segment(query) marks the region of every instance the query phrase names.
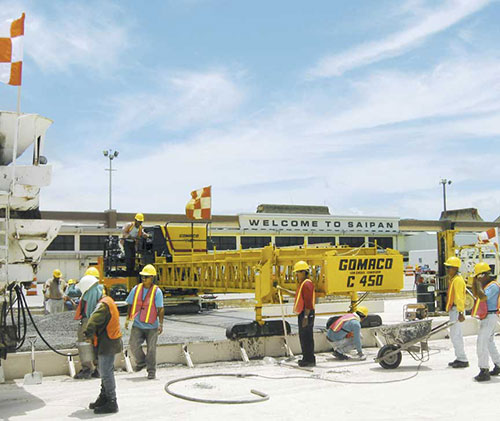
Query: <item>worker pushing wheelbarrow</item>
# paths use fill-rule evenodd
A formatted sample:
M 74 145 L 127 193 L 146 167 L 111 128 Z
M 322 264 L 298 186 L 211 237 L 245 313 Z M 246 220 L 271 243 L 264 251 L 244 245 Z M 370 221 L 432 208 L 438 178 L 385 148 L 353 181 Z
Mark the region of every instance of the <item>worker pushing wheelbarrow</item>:
M 402 351 L 408 352 L 415 361 L 425 362 L 429 360 L 429 352 L 428 341 L 430 337 L 450 327 L 454 322 L 445 322 L 432 329 L 432 320 L 422 320 L 402 323 L 395 325 L 381 326 L 375 329 L 375 338 L 381 347 L 375 359 L 384 369 L 393 369 L 398 368 L 402 360 Z M 385 344 L 380 340 L 379 335 L 384 338 Z

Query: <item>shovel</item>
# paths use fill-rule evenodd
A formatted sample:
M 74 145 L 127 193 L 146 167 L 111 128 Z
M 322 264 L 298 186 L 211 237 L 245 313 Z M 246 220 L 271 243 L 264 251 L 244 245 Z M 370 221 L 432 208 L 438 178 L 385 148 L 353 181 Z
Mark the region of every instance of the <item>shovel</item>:
M 42 382 L 43 376 L 42 372 L 39 372 L 35 371 L 35 347 L 36 337 L 33 336 L 28 338 L 31 344 L 31 360 L 32 372 L 25 375 L 24 378 L 24 385 L 32 385 L 41 384 Z

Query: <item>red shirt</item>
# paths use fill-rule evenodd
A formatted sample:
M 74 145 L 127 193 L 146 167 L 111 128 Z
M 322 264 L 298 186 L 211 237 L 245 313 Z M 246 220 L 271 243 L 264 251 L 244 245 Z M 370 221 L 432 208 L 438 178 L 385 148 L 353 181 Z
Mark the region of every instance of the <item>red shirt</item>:
M 314 310 L 315 298 L 314 286 L 313 282 L 306 278 L 301 284 L 297 290 L 297 294 L 295 298 L 295 304 L 294 309 L 297 314 L 301 313 L 304 309 L 309 310 Z

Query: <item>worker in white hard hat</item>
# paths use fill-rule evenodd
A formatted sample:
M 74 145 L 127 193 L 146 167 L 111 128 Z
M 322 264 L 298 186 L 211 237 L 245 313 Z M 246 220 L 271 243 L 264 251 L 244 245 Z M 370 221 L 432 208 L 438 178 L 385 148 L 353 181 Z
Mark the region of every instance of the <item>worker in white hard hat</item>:
M 465 309 L 466 287 L 465 279 L 458 273 L 462 262 L 458 257 L 452 256 L 447 259 L 444 264 L 446 268 L 448 280 L 448 289 L 446 306 L 446 310 L 449 314 L 449 320 L 453 323 L 450 327 L 450 338 L 454 348 L 455 356 L 455 360 L 447 364 L 453 368 L 467 368 L 469 364 L 465 351 L 461 322 L 462 324 L 465 320 Z
M 99 273 L 97 269 L 93 267 L 89 267 L 86 271 L 84 275 L 80 280 L 77 285 L 81 292 L 82 293 L 81 298 L 77 306 L 74 319 L 80 321 L 77 333 L 77 338 L 78 342 L 83 342 L 85 339 L 84 332 L 87 326 L 88 320 L 96 308 L 99 300 L 103 294 L 103 285 L 99 284 Z M 86 362 L 82 363 L 82 367 L 79 373 L 75 375 L 74 379 L 81 379 L 100 378 L 97 359 L 92 362 Z
M 302 352 L 302 359 L 297 363 L 301 367 L 314 367 L 316 363 L 314 352 L 314 338 L 313 333 L 315 314 L 315 288 L 314 283 L 308 278 L 310 268 L 308 263 L 304 261 L 300 261 L 294 264 L 293 272 L 295 273 L 297 282 L 297 288 L 295 296 L 294 309 L 294 313 L 298 315 L 298 322 L 299 336 Z
M 124 249 L 126 266 L 126 272 L 128 276 L 132 276 L 136 275 L 135 268 L 135 263 L 136 255 L 139 239 L 143 237 L 148 238 L 148 234 L 143 231 L 144 215 L 138 212 L 135 216 L 134 221 L 126 224 L 122 230 L 122 235 L 120 242 Z
M 143 282 L 135 286 L 130 292 L 126 300 L 128 304 L 128 313 L 124 328 L 128 330 L 129 320 L 133 321 L 129 342 L 130 350 L 135 361 L 135 371 L 139 371 L 146 367 L 148 379 L 155 379 L 156 375 L 156 349 L 158 337 L 163 331 L 164 310 L 163 303 L 163 292 L 154 282 L 157 272 L 153 265 L 149 264 L 144 267 L 140 273 Z M 142 349 L 142 344 L 146 342 L 147 348 L 147 352 L 145 355 Z
M 361 323 L 368 315 L 368 309 L 363 306 L 357 307 L 355 312 L 346 314 L 333 321 L 328 328 L 327 337 L 331 344 L 333 349 L 333 355 L 340 360 L 346 360 L 349 358 L 348 354 L 351 350 L 355 349 L 357 352 L 358 359 L 363 360 L 367 359 L 362 350 L 361 333 Z
M 49 314 L 59 313 L 64 311 L 64 302 L 68 299 L 64 292 L 66 288 L 66 283 L 62 277 L 62 272 L 58 269 L 53 270 L 53 277 L 47 280 L 44 285 L 42 289 L 46 303 L 46 308 Z
M 115 355 L 123 351 L 122 335 L 120 327 L 119 312 L 114 300 L 110 297 L 105 295 L 101 292 L 95 309 L 90 316 L 86 327 L 83 333 L 86 340 L 94 345 L 98 357 L 99 371 L 101 375 L 101 390 L 97 399 L 93 402 L 89 404 L 89 409 L 93 409 L 95 414 L 105 414 L 118 412 L 118 408 L 116 396 L 116 385 L 114 375 L 114 367 Z M 80 282 L 84 281 L 84 290 L 86 287 L 88 278 L 88 284 L 93 282 L 91 278 L 96 278 L 91 275 L 86 275 Z M 93 288 L 91 286 L 87 293 Z
M 495 343 L 495 332 L 499 321 L 500 297 L 500 285 L 495 276 L 492 275 L 490 266 L 484 262 L 480 262 L 475 265 L 474 271 L 473 290 L 476 301 L 471 315 L 481 320 L 477 340 L 477 353 L 480 372 L 474 379 L 479 382 L 489 381 L 492 375 L 497 377 L 500 373 L 500 354 Z M 494 364 L 493 370 L 489 371 L 489 359 L 491 358 Z

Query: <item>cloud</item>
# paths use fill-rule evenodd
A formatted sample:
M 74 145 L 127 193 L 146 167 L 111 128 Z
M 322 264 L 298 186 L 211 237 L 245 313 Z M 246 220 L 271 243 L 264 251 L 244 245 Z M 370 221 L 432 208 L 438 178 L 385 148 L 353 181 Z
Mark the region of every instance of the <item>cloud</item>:
M 135 131 L 139 131 L 145 127 L 155 124 L 166 131 L 172 131 L 196 127 L 203 125 L 213 125 L 230 119 L 244 101 L 246 97 L 245 89 L 239 84 L 241 73 L 232 74 L 226 70 L 211 70 L 203 72 L 183 71 L 155 74 L 155 91 L 146 91 L 135 93 L 126 93 L 115 97 L 108 101 L 106 105 L 110 114 L 117 117 L 110 122 L 113 135 L 118 138 Z
M 73 1 L 67 2 L 57 1 L 40 3 L 27 1 L 21 2 L 11 2 L 7 1 L 0 12 L 0 20 L 16 17 L 26 11 L 24 51 L 39 67 L 43 71 L 49 73 L 66 72 L 76 67 L 89 69 L 93 72 L 106 73 L 111 72 L 118 65 L 125 52 L 134 46 L 130 34 L 132 29 L 131 20 L 119 7 L 108 2 L 88 2 L 84 3 Z
M 422 13 L 417 22 L 405 29 L 379 41 L 374 41 L 362 44 L 348 51 L 324 57 L 307 72 L 309 78 L 321 78 L 339 76 L 352 69 L 360 67 L 392 57 L 398 56 L 417 46 L 431 36 L 447 29 L 488 5 L 491 0 L 449 0 L 432 11 L 426 11 Z

